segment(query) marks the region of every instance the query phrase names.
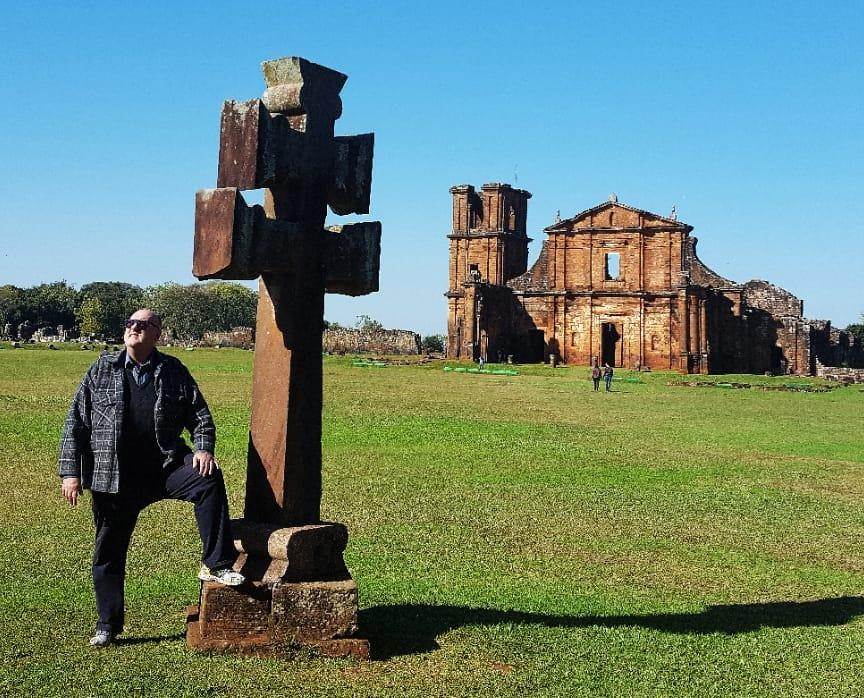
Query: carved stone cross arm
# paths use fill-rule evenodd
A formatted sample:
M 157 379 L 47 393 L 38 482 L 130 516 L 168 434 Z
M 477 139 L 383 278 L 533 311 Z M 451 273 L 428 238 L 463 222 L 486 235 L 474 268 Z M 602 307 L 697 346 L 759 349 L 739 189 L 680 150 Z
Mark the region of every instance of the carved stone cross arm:
M 338 215 L 369 213 L 375 135 L 333 136 L 333 124 L 343 110 L 339 93 L 347 76 L 297 57 L 263 63 L 267 89 L 261 99 L 225 102 L 222 107 L 217 189 L 199 191 L 196 196 L 196 222 L 193 272 L 198 278 L 253 279 L 265 273 L 301 273 L 310 264 L 324 266 L 325 292 L 359 295 L 377 292 L 380 251 L 380 224 L 376 222 L 354 224 L 325 229 L 317 207 L 327 205 Z M 240 190 L 267 188 L 280 200 L 277 210 L 245 205 Z
M 195 243 L 192 272 L 198 279 L 254 279 L 266 272 L 292 273 L 308 262 L 304 257 L 304 247 L 300 242 L 304 230 L 300 223 L 268 218 L 260 205 L 248 206 L 236 187 L 200 190 L 196 195 Z M 381 226 L 379 222 L 362 222 L 323 229 L 325 292 L 356 296 L 378 291 Z
M 236 187 L 242 190 L 265 188 L 293 179 L 322 180 L 327 190 L 327 203 L 334 212 L 340 215 L 369 213 L 374 146 L 374 133 L 336 137 L 325 140 L 316 139 L 314 133 L 295 130 L 291 123 L 297 119 L 282 113 L 269 113 L 262 99 L 254 99 L 246 102 L 226 101 L 222 109 L 219 165 L 217 187 Z

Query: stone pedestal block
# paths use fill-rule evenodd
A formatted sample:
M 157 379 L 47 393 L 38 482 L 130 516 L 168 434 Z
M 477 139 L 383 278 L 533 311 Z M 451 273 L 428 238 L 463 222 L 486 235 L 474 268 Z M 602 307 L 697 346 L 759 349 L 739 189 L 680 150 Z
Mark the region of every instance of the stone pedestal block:
M 265 585 L 251 584 L 233 588 L 214 583 L 203 583 L 200 604 L 187 609 L 187 645 L 192 649 L 208 652 L 236 652 L 258 655 L 283 655 L 298 647 L 311 648 L 323 656 L 369 658 L 369 640 L 352 636 L 357 632 L 358 601 L 356 584 L 351 579 L 334 582 L 308 582 L 277 585 L 272 590 Z
M 208 582 L 202 585 L 200 604 L 189 608 L 187 615 L 187 645 L 194 649 L 212 651 L 226 650 L 255 651 L 269 646 L 272 639 L 270 628 L 271 591 L 267 586 L 251 584 L 236 588 Z
M 350 637 L 358 631 L 358 597 L 357 584 L 351 579 L 339 581 L 318 582 L 284 583 L 275 586 L 272 593 L 271 619 L 275 634 L 291 642 L 301 642 L 332 640 Z
M 241 636 L 268 633 L 270 625 L 271 603 L 271 590 L 260 584 L 248 584 L 240 588 L 209 582 L 202 585 L 199 609 L 200 630 L 203 635 L 234 635 Z
M 231 523 L 236 547 L 240 554 L 234 567 L 247 576 L 247 582 L 239 587 L 229 587 L 216 583 L 202 584 L 200 604 L 189 609 L 187 624 L 187 644 L 192 648 L 205 651 L 236 651 L 257 654 L 278 654 L 297 646 L 310 647 L 327 656 L 369 657 L 369 642 L 353 636 L 358 632 L 358 589 L 344 563 L 343 552 L 347 543 L 347 529 L 341 524 L 329 523 L 292 527 L 281 527 L 238 520 Z

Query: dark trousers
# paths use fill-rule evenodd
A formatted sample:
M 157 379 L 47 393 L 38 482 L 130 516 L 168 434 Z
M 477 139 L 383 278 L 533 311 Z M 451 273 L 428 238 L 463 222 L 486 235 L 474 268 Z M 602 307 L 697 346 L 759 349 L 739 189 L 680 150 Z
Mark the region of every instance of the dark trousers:
M 222 472 L 218 470 L 208 476 L 202 476 L 189 465 L 184 464 L 161 475 L 160 481 L 149 483 L 149 487 L 139 489 L 133 493 L 111 494 L 92 492 L 92 502 L 96 537 L 92 570 L 98 615 L 97 629 L 116 633 L 122 630 L 124 622 L 124 587 L 127 552 L 139 513 L 150 504 L 163 499 L 174 499 L 193 503 L 196 520 L 203 547 L 202 562 L 211 569 L 232 565 L 236 558 L 230 527 L 227 498 Z
M 613 378 L 612 375 L 607 374 L 604 378 L 605 382 L 605 388 L 607 392 L 611 392 L 611 386 Z
M 598 391 L 599 389 L 600 377 L 595 377 L 597 378 L 593 378 L 594 391 Z

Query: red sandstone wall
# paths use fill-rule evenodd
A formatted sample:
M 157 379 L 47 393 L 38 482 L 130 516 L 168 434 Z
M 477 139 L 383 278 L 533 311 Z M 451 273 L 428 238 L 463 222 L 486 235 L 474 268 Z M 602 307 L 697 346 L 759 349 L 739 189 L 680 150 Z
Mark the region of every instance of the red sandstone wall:
M 660 369 L 678 368 L 681 348 L 677 286 L 681 278 L 682 255 L 685 231 L 668 229 L 670 224 L 617 206 L 575 222 L 567 232 L 550 232 L 548 243 L 548 267 L 549 287 L 575 293 L 593 293 L 568 300 L 565 307 L 554 300 L 526 303 L 526 308 L 532 316 L 538 314 L 540 305 L 548 304 L 542 325 L 548 338 L 558 342 L 563 360 L 571 363 L 586 364 L 601 354 L 602 323 L 613 323 L 619 335 L 615 362 L 625 366 L 648 366 Z M 606 255 L 610 253 L 619 253 L 620 268 L 617 279 L 606 279 Z M 704 321 L 697 302 L 694 328 L 700 329 Z M 623 228 L 642 226 L 639 230 L 597 230 L 602 227 Z M 697 341 L 694 350 L 700 352 L 703 343 Z

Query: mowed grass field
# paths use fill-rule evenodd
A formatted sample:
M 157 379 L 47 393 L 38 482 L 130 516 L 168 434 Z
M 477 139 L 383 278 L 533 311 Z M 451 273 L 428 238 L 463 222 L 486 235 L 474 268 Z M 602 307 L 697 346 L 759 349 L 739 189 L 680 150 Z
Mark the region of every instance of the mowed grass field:
M 0 695 L 361 696 L 365 695 L 758 696 L 864 696 L 864 393 L 852 387 L 819 394 L 668 386 L 675 374 L 644 374 L 642 383 L 619 381 L 612 394 L 593 393 L 586 368 L 521 367 L 518 377 L 445 373 L 441 364 L 358 369 L 347 359 L 325 358 L 324 518 L 347 523 L 351 536 L 346 556 L 361 590 L 361 631 L 372 640 L 373 661 L 319 659 L 302 652 L 288 659 L 199 655 L 185 649 L 183 608 L 197 600 L 199 546 L 190 505 L 164 501 L 144 511 L 132 544 L 127 585 L 127 642 L 98 652 L 85 646 L 95 620 L 89 575 L 92 529 L 89 496 L 74 510 L 61 501 L 55 467 L 58 437 L 70 397 L 96 352 L 0 350 Z M 225 472 L 234 513 L 242 512 L 252 354 L 233 350 L 177 352 L 197 378 L 214 411 L 219 435 L 217 455 Z M 789 380 L 737 376 L 737 380 L 776 385 Z

